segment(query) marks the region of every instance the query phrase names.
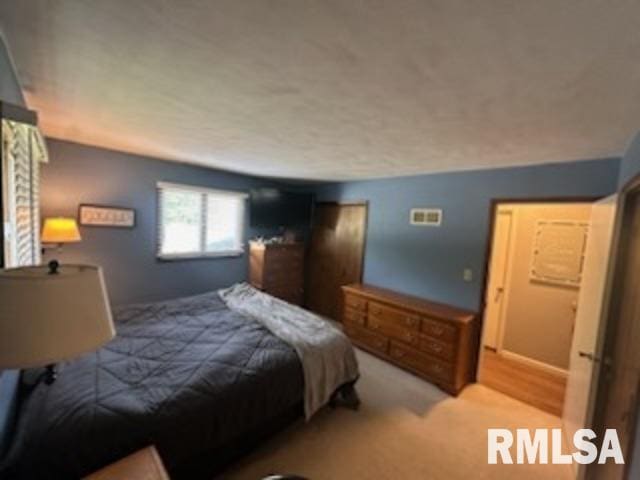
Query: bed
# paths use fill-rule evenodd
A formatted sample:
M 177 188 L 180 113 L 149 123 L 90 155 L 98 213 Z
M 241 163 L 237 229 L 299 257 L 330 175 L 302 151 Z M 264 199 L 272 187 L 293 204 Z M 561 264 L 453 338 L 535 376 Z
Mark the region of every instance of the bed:
M 204 470 L 218 468 L 240 451 L 301 415 L 305 383 L 303 368 L 295 349 L 276 336 L 260 322 L 229 308 L 216 291 L 202 295 L 151 304 L 128 306 L 114 311 L 117 337 L 99 351 L 61 365 L 59 378 L 53 385 L 37 384 L 22 402 L 11 448 L 0 470 L 0 477 L 32 480 L 78 478 L 150 444 L 155 444 L 173 478 L 194 478 L 212 473 Z

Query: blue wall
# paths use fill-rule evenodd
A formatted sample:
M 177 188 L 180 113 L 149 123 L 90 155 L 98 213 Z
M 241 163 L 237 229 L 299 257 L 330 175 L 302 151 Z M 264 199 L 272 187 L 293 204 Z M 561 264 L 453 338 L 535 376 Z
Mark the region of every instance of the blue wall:
M 617 187 L 620 159 L 605 159 L 559 164 L 426 175 L 379 180 L 319 185 L 314 188 L 319 200 L 366 200 L 370 203 L 364 271 L 364 282 L 474 310 L 479 309 L 488 235 L 490 202 L 492 198 L 603 196 L 613 193 Z M 434 207 L 443 209 L 443 225 L 439 228 L 410 226 L 409 221 L 409 210 L 414 207 Z M 471 268 L 475 278 L 469 283 L 462 280 L 464 268 Z
M 317 185 L 312 188 L 321 200 L 369 200 L 369 212 L 364 277 L 366 282 L 471 309 L 478 309 L 485 257 L 490 199 L 496 198 L 567 196 L 603 196 L 615 191 L 618 181 L 619 159 L 605 159 L 564 164 L 415 176 L 381 180 Z M 156 182 L 165 181 L 239 190 L 274 184 L 266 180 L 48 139 L 51 162 L 42 169 L 42 216 L 76 216 L 79 203 L 88 203 L 125 206 L 136 208 L 138 225 L 132 230 L 122 229 L 81 227 L 82 243 L 67 246 L 54 256 L 63 261 L 97 263 L 104 269 L 112 302 L 118 304 L 175 297 L 206 291 L 247 279 L 247 257 L 185 260 L 164 263 L 156 259 Z M 444 225 L 439 228 L 411 227 L 408 221 L 409 209 L 418 205 L 444 208 Z M 475 278 L 469 283 L 462 281 L 463 268 L 472 268 Z M 266 232 L 254 232 L 247 229 L 247 235 Z
M 621 188 L 636 175 L 640 173 L 640 131 L 632 140 L 625 153 L 621 161 L 619 180 L 619 187 Z
M 81 227 L 82 242 L 65 246 L 61 252 L 48 252 L 45 261 L 55 257 L 64 262 L 83 262 L 97 264 L 103 267 L 111 302 L 117 304 L 171 298 L 208 291 L 247 279 L 247 256 L 169 261 L 157 261 L 156 256 L 156 182 L 164 181 L 216 188 L 247 191 L 252 187 L 274 185 L 266 180 L 183 164 L 179 164 L 51 139 L 46 139 L 51 161 L 42 168 L 41 198 L 42 216 L 77 216 L 78 205 L 84 203 L 122 206 L 136 209 L 137 226 L 132 229 Z M 265 232 L 258 232 L 245 228 L 247 236 Z

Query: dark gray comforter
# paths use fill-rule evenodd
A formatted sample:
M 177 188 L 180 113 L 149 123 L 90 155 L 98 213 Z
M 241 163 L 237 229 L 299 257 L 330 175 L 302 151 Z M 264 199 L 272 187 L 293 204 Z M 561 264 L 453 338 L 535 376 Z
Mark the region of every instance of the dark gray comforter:
M 155 444 L 170 468 L 204 451 L 220 447 L 301 402 L 304 388 L 301 366 L 294 350 L 266 330 L 263 326 L 228 309 L 215 293 L 159 303 L 125 307 L 115 312 L 117 337 L 100 351 L 61 365 L 59 379 L 51 387 L 40 383 L 28 397 L 21 410 L 17 433 L 7 462 L 11 467 L 0 474 L 2 478 L 54 479 L 77 478 L 149 444 Z

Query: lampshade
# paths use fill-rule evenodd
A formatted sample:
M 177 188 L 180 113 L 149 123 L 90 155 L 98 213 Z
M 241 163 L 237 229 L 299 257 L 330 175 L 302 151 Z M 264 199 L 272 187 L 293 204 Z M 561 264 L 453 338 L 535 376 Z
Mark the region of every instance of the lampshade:
M 44 224 L 42 231 L 41 239 L 42 243 L 57 243 L 55 244 L 77 242 L 81 241 L 81 238 L 77 224 L 75 219 L 62 217 L 46 218 Z
M 103 277 L 100 267 L 83 265 L 61 265 L 56 274 L 50 274 L 47 267 L 30 267 L 0 271 L 0 368 L 27 368 L 44 366 L 95 350 L 114 337 L 115 332 Z

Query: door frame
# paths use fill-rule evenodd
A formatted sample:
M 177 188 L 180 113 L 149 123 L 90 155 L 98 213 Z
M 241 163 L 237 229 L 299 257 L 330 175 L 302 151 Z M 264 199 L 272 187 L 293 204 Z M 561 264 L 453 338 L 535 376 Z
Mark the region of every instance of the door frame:
M 480 337 L 480 352 L 484 347 L 484 340 L 487 309 L 487 296 L 490 285 L 490 274 L 494 252 L 493 249 L 493 243 L 495 239 L 497 224 L 496 220 L 501 211 L 505 204 L 498 203 L 495 207 L 495 211 L 493 219 L 491 241 L 492 247 L 489 258 L 487 259 L 486 282 L 485 293 L 483 297 L 483 313 Z M 503 351 L 504 327 L 504 321 L 505 310 L 504 306 L 508 303 L 509 291 L 509 281 L 508 274 L 504 280 L 504 290 L 502 293 L 502 303 L 499 316 L 499 325 L 497 326 L 496 353 Z M 507 257 L 505 262 L 506 274 L 509 273 L 513 265 L 514 255 L 514 246 L 518 240 L 515 237 L 515 226 L 517 223 L 517 209 L 510 208 L 508 211 L 511 216 L 511 219 Z
M 616 306 L 622 299 L 622 294 L 614 288 L 622 283 L 625 271 L 621 248 L 630 230 L 629 225 L 624 224 L 625 215 L 629 212 L 630 200 L 633 195 L 640 195 L 640 174 L 639 173 L 623 186 L 619 193 L 618 206 L 614 229 L 612 244 L 612 252 L 614 260 L 614 265 L 608 275 L 607 286 L 608 294 L 603 309 L 606 313 L 603 319 L 598 340 L 598 351 L 602 352 L 602 363 L 606 365 L 616 341 L 619 323 L 616 313 Z M 591 395 L 588 404 L 588 413 L 590 417 L 591 427 L 600 439 L 605 419 L 605 409 L 608 398 L 609 388 L 601 367 L 599 372 L 597 385 L 593 386 Z M 631 431 L 629 447 L 623 471 L 623 478 L 628 478 L 633 459 L 632 454 L 635 449 L 635 439 L 637 435 L 638 420 L 640 413 L 640 407 L 636 401 L 635 410 L 630 414 Z M 586 466 L 585 477 L 589 479 L 598 465 L 591 464 Z
M 517 197 L 513 198 L 505 197 L 498 197 L 490 199 L 487 235 L 485 243 L 485 255 L 480 294 L 480 307 L 478 315 L 479 322 L 477 332 L 475 357 L 476 361 L 473 380 L 477 382 L 481 364 L 482 348 L 483 348 L 482 341 L 484 331 L 487 291 L 489 284 L 489 272 L 491 265 L 491 256 L 493 253 L 493 242 L 495 231 L 495 221 L 497 212 L 500 204 L 521 204 L 544 203 L 593 203 L 609 195 L 603 196 L 581 196 L 559 197 Z

